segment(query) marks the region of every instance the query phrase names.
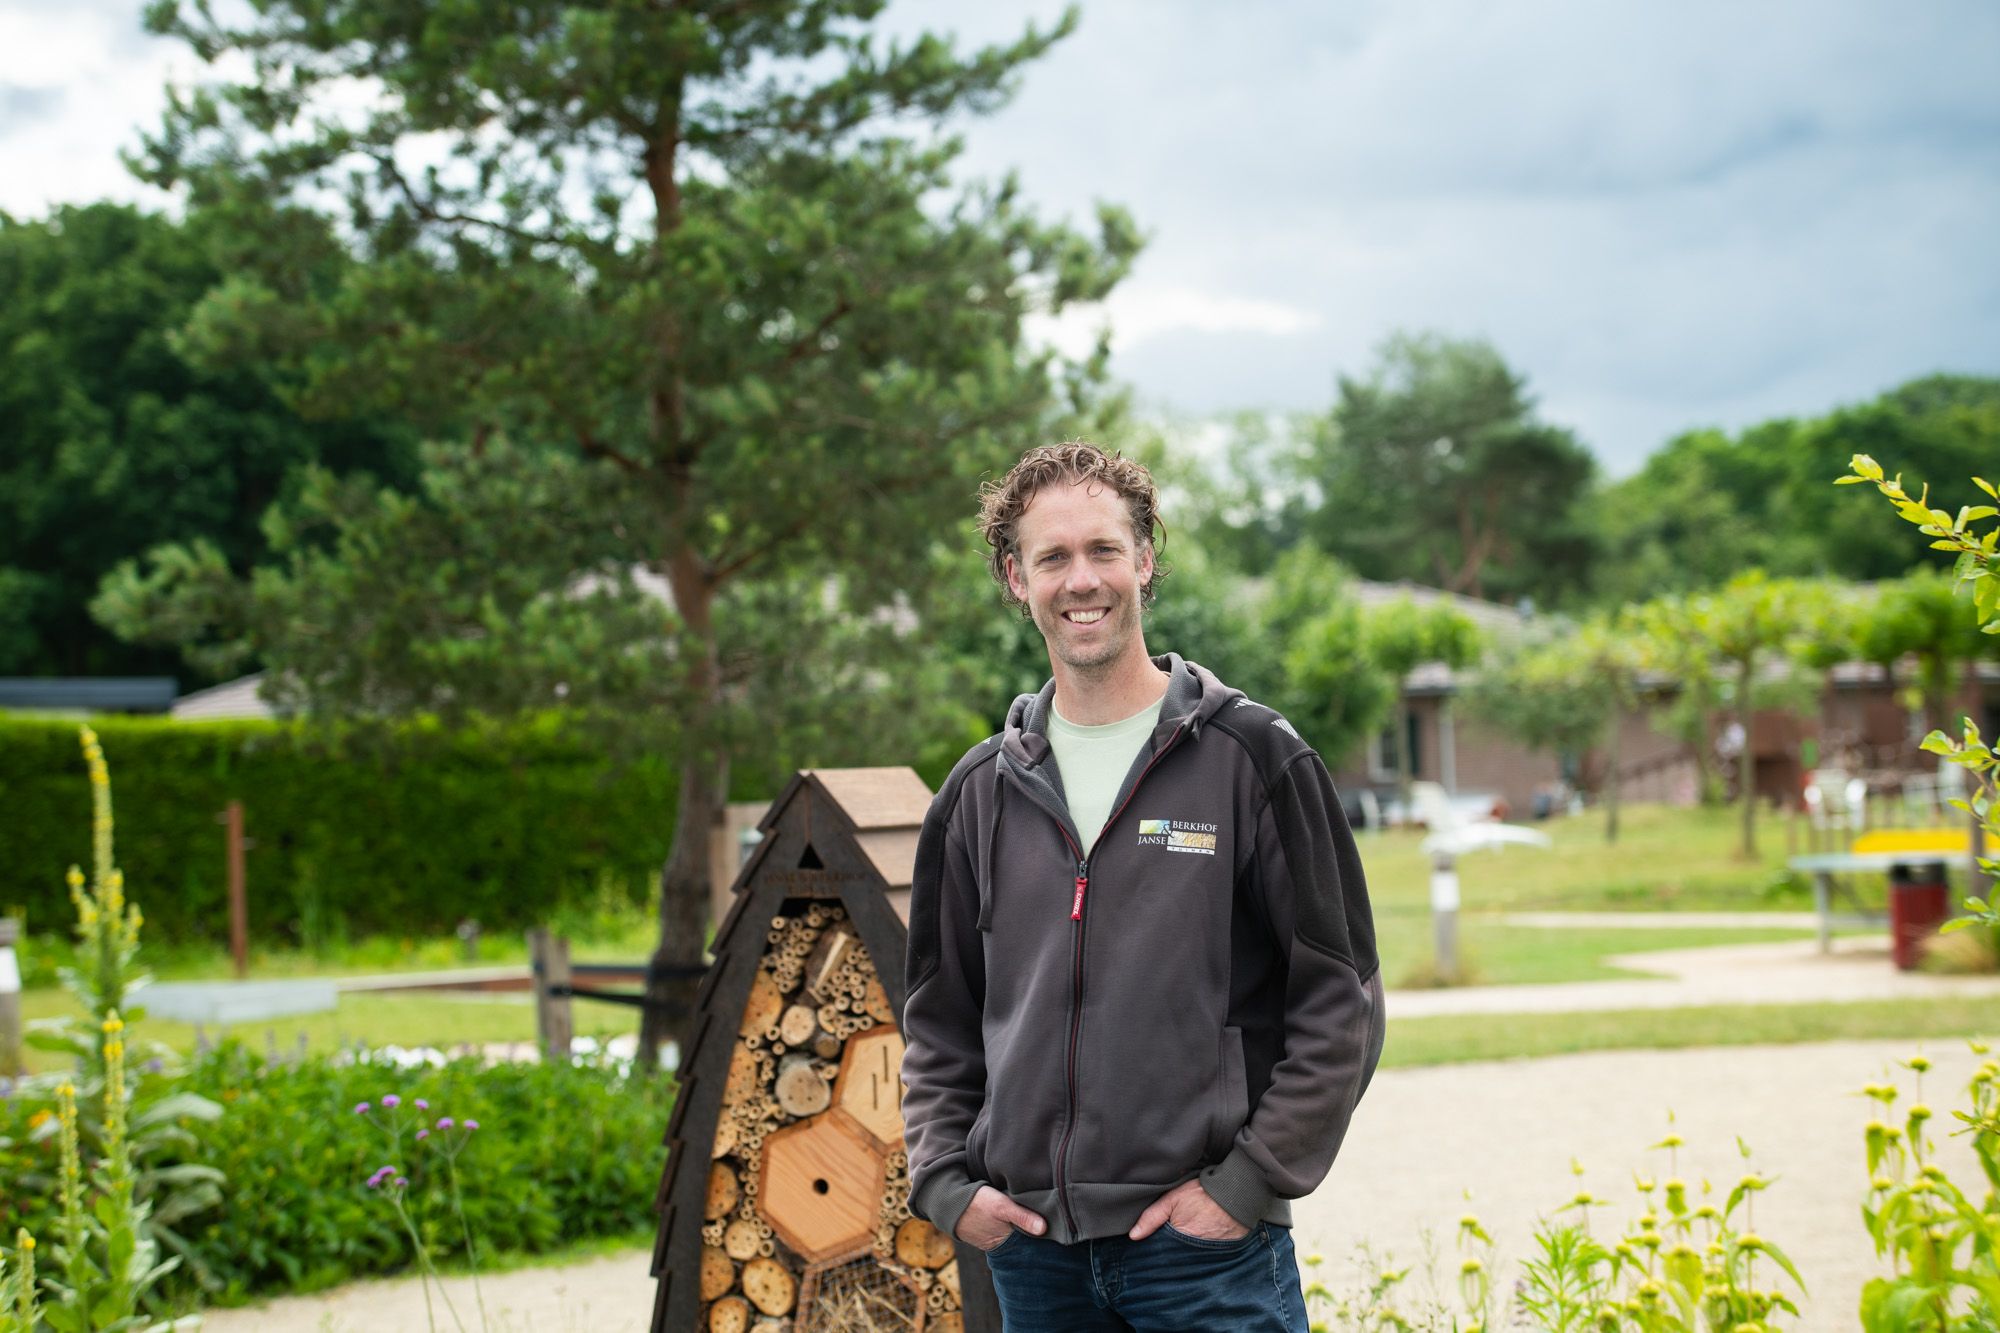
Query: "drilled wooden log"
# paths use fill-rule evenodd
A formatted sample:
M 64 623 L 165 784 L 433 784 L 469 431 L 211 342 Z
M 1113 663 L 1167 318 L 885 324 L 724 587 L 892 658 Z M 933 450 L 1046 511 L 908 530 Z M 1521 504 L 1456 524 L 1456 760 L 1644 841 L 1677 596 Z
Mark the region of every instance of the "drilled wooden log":
M 701 1293 L 703 1301 L 711 1301 L 732 1289 L 736 1281 L 736 1271 L 735 1266 L 724 1251 L 712 1246 L 703 1246 L 699 1279 Z
M 745 1265 L 742 1277 L 742 1289 L 754 1305 L 768 1315 L 784 1315 L 793 1308 L 797 1292 L 797 1279 L 776 1259 L 760 1257 Z
M 793 1004 L 785 1009 L 780 1019 L 779 1028 L 781 1038 L 790 1046 L 804 1046 L 810 1041 L 817 1027 L 816 1017 L 811 1007 L 803 1004 Z
M 741 1103 L 749 1100 L 755 1093 L 760 1080 L 759 1062 L 755 1052 L 739 1042 L 732 1054 L 725 1085 L 724 1098 L 727 1103 Z
M 769 971 L 759 968 L 754 977 L 739 1029 L 742 1036 L 758 1033 L 773 1025 L 784 1008 L 784 998 Z
M 955 1252 L 952 1241 L 929 1222 L 912 1217 L 897 1229 L 895 1250 L 898 1260 L 914 1268 L 939 1269 L 952 1260 Z
M 751 1326 L 751 1313 L 749 1305 L 742 1297 L 732 1295 L 716 1302 L 709 1310 L 707 1325 L 709 1333 L 747 1333 Z
M 868 1015 L 879 1023 L 888 1023 L 893 1021 L 894 1014 L 885 991 L 878 979 L 872 976 L 866 982 L 863 995 L 863 1006 Z
M 756 1258 L 758 1243 L 761 1238 L 752 1222 L 746 1218 L 739 1218 L 729 1223 L 724 1233 L 723 1248 L 731 1259 L 741 1262 Z
M 705 1212 L 706 1220 L 713 1221 L 722 1218 L 735 1208 L 739 1197 L 739 1184 L 736 1172 L 722 1162 L 714 1162 L 711 1168 Z
M 833 1098 L 830 1086 L 807 1056 L 788 1057 L 778 1076 L 775 1089 L 778 1102 L 787 1114 L 800 1119 L 817 1114 L 827 1108 Z

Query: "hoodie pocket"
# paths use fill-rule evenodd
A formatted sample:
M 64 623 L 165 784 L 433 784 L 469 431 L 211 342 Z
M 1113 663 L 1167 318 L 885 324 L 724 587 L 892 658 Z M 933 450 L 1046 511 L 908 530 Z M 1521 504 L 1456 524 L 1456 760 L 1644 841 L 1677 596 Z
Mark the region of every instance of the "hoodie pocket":
M 988 1114 L 990 1103 L 983 1103 L 968 1133 L 966 1142 L 965 1163 L 968 1173 L 975 1181 L 986 1181 L 985 1157 L 984 1152 L 987 1130 L 989 1125 Z
M 1242 1033 L 1239 1027 L 1225 1026 L 1221 1029 L 1219 1070 L 1211 1129 L 1207 1148 L 1210 1160 L 1219 1161 L 1228 1155 L 1237 1131 L 1246 1121 L 1249 1113 Z

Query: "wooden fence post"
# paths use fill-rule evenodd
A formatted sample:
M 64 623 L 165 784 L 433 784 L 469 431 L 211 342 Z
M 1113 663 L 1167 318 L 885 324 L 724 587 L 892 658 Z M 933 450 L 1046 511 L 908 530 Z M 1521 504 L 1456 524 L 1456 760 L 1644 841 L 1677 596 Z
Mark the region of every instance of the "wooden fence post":
M 219 820 L 225 825 L 226 843 L 226 867 L 230 948 L 236 977 L 241 980 L 247 976 L 248 947 L 247 932 L 247 898 L 245 864 L 244 809 L 241 800 L 230 800 Z
M 568 1057 L 572 1047 L 572 1008 L 567 989 L 571 981 L 568 943 L 566 938 L 552 935 L 547 929 L 538 927 L 527 934 L 536 1007 L 537 1039 L 544 1061 Z M 559 987 L 563 993 L 552 993 Z

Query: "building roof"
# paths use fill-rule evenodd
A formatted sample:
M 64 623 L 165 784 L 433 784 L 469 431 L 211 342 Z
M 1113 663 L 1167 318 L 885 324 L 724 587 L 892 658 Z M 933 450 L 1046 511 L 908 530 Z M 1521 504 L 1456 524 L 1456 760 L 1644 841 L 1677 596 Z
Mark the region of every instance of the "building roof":
M 175 720 L 204 720 L 246 718 L 271 719 L 277 716 L 271 706 L 258 693 L 265 673 L 258 672 L 183 695 L 173 702 L 170 711 Z
M 172 677 L 0 677 L 0 708 L 22 711 L 82 714 L 115 712 L 150 714 L 167 712 L 175 699 L 179 683 Z

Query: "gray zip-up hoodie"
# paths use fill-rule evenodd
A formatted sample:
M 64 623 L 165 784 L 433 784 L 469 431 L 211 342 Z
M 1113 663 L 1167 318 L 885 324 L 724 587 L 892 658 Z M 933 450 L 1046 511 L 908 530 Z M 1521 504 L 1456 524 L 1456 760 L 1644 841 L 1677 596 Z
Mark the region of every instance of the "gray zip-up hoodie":
M 1240 1223 L 1291 1224 L 1290 1202 L 1322 1181 L 1378 1060 L 1385 1031 L 1372 921 L 1355 842 L 1323 762 L 1281 716 L 1171 653 L 1154 661 L 1170 675 L 1158 726 L 1135 760 L 1089 858 L 1083 857 L 1045 731 L 1054 685 L 1014 701 L 1004 732 L 972 748 L 937 793 L 920 834 L 910 908 L 902 1101 L 915 1212 L 950 1234 L 983 1182 L 1048 1219 L 1050 1238 L 1063 1243 L 1126 1233 L 1158 1195 L 1198 1175 L 1206 1192 Z

